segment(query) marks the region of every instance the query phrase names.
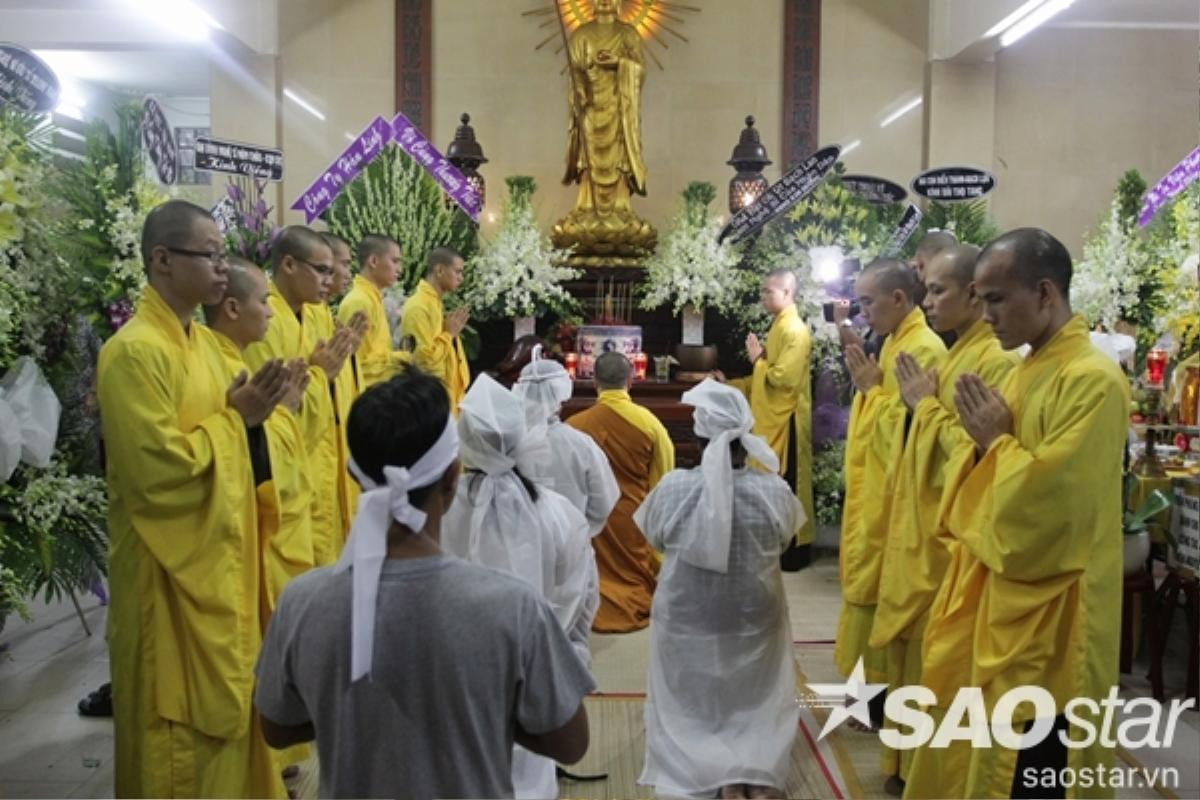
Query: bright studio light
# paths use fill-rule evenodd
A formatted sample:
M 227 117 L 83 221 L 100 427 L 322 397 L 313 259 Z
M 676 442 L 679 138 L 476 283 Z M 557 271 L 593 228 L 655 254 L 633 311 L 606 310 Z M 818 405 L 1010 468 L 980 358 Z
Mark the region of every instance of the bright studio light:
M 221 25 L 202 8 L 189 0 L 127 0 L 140 16 L 153 22 L 160 27 L 171 32 L 179 39 L 198 41 L 206 40 L 210 31 L 223 29 Z
M 288 88 L 284 88 L 282 93 L 288 99 L 313 116 L 322 121 L 326 119 L 325 115 L 309 103 L 297 95 L 295 92 Z
M 844 254 L 841 248 L 836 246 L 810 247 L 809 253 L 814 278 L 819 282 L 825 284 L 833 283 L 841 278 L 841 266 L 844 260 Z
M 1008 47 L 1052 17 L 1072 5 L 1073 0 L 1051 0 L 1033 11 L 1010 28 L 1000 37 L 1000 47 Z
M 85 60 L 79 54 L 50 50 L 34 50 L 33 52 L 50 66 L 59 82 L 59 93 L 58 102 L 54 110 L 56 114 L 83 121 L 84 111 L 88 103 L 88 97 L 78 82 L 78 75 L 87 74 L 88 66 Z
M 901 107 L 886 117 L 880 124 L 880 128 L 885 128 L 896 121 L 903 116 L 920 106 L 923 102 L 923 98 L 918 96 Z

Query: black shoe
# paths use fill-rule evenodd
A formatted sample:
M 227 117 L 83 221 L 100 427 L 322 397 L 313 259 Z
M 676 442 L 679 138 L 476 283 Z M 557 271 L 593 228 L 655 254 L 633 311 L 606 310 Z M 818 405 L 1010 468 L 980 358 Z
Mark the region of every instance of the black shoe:
M 111 690 L 111 683 L 106 683 L 78 702 L 78 710 L 81 715 L 92 717 L 111 717 L 113 713 Z

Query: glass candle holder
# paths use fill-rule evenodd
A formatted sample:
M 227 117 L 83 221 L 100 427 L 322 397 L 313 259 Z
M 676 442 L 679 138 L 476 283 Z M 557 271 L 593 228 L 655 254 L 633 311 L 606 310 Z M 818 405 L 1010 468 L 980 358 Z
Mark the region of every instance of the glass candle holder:
M 575 380 L 578 363 L 578 354 L 574 352 L 569 352 L 564 354 L 564 365 L 571 380 Z
M 632 362 L 636 379 L 641 380 L 645 380 L 648 363 L 648 359 L 645 353 L 640 352 L 633 355 Z
M 1147 379 L 1149 384 L 1156 387 L 1162 387 L 1168 355 L 1165 349 L 1159 348 L 1153 348 L 1147 353 L 1146 362 Z

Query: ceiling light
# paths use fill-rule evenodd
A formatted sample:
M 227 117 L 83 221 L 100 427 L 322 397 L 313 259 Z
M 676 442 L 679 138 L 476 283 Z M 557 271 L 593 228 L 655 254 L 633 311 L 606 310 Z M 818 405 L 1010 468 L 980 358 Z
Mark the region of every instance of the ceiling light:
M 861 139 L 856 139 L 843 147 L 840 153 L 840 157 L 845 157 L 849 153 L 857 148 L 862 144 Z
M 80 120 L 84 120 L 84 111 L 88 102 L 87 94 L 83 91 L 78 82 L 80 59 L 60 51 L 34 50 L 34 54 L 40 58 L 50 67 L 58 81 L 59 89 L 58 101 L 54 111 L 58 114 Z
M 920 106 L 923 101 L 923 97 L 917 97 L 886 117 L 880 124 L 880 128 L 885 128 L 906 114 Z
M 326 119 L 324 114 L 319 111 L 313 106 L 301 98 L 289 88 L 283 88 L 283 95 L 297 105 L 318 119 L 323 121 Z
M 1047 0 L 1028 0 L 1019 7 L 1013 12 L 1004 18 L 985 33 L 983 38 L 990 38 L 1001 34 Z
M 1034 11 L 1007 30 L 1000 38 L 1000 47 L 1007 47 L 1020 39 L 1053 16 L 1072 5 L 1073 0 L 1051 0 Z

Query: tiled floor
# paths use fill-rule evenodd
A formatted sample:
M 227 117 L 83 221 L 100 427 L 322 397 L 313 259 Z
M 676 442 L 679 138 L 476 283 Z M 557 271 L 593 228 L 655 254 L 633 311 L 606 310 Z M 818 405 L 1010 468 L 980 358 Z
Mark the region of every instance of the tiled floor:
M 93 636 L 87 637 L 70 602 L 52 605 L 35 604 L 33 622 L 8 619 L 8 626 L 0 635 L 0 797 L 103 797 L 112 795 L 112 721 L 82 718 L 75 712 L 76 701 L 108 679 L 107 651 L 104 642 L 105 610 L 92 598 L 80 599 Z M 826 557 L 801 573 L 785 575 L 794 640 L 807 644 L 809 679 L 833 679 L 832 665 L 822 659 L 835 633 L 840 601 L 836 558 Z M 645 631 L 623 642 L 613 637 L 596 637 L 593 643 L 595 673 L 602 690 L 613 692 L 644 692 Z M 1178 768 L 1182 784 L 1173 794 L 1179 797 L 1200 797 L 1200 715 L 1194 710 L 1183 714 L 1172 750 L 1141 749 L 1131 756 L 1148 768 L 1169 766 Z M 1167 656 L 1167 685 L 1177 696 L 1183 684 L 1186 655 L 1182 641 L 1182 615 L 1178 615 Z M 1122 675 L 1123 697 L 1147 696 L 1146 666 L 1139 662 L 1131 675 Z M 1119 793 L 1118 797 L 1138 797 L 1138 793 Z
M 50 606 L 38 603 L 32 609 L 35 618 L 29 624 L 10 618 L 0 640 L 0 796 L 8 798 L 59 797 L 104 797 L 112 795 L 112 763 L 113 737 L 111 720 L 83 718 L 76 711 L 76 701 L 109 679 L 109 665 L 104 637 L 105 611 L 93 598 L 80 598 L 92 635 L 87 636 L 70 601 Z

